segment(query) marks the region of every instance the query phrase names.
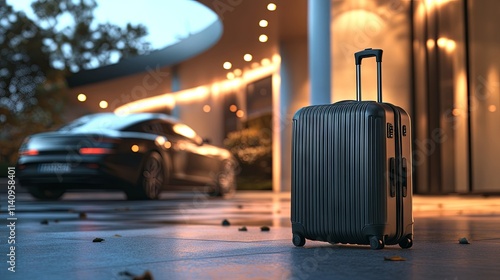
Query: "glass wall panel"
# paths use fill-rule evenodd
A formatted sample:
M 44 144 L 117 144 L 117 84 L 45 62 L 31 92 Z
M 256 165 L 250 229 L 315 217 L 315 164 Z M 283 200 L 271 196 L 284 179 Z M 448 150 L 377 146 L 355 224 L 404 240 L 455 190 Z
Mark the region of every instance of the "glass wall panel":
M 416 190 L 420 193 L 440 193 L 467 192 L 469 188 L 469 172 L 468 103 L 466 53 L 464 7 L 464 1 L 422 0 L 412 1 L 413 18 L 414 94 L 415 117 L 414 162 Z
M 499 91 L 500 85 L 500 35 L 498 27 L 500 26 L 500 17 L 498 12 L 500 8 L 500 2 L 495 0 L 468 0 L 470 51 L 470 79 L 471 89 L 470 103 L 472 154 L 472 191 L 477 192 L 500 192 L 500 172 L 499 168 L 500 150 L 500 95 Z

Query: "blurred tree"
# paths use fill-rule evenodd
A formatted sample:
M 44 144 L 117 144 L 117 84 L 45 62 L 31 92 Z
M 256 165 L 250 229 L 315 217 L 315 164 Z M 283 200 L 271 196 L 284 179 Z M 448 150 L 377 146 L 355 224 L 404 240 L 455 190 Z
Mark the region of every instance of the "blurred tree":
M 150 44 L 145 41 L 146 29 L 143 25 L 134 26 L 130 24 L 123 28 L 109 23 L 100 24 L 94 23 L 93 11 L 97 6 L 96 0 L 37 0 L 31 6 L 36 17 L 32 20 L 26 16 L 24 12 L 15 11 L 5 0 L 0 0 L 0 162 L 15 162 L 18 147 L 25 136 L 50 129 L 61 124 L 61 114 L 64 107 L 64 98 L 67 92 L 65 78 L 72 73 L 109 64 L 129 56 L 145 54 L 150 51 Z M 62 21 L 69 22 L 68 26 L 61 26 Z
M 108 23 L 94 24 L 93 10 L 98 6 L 95 0 L 40 0 L 33 3 L 32 7 L 40 24 L 49 34 L 43 42 L 48 51 L 52 65 L 55 69 L 64 69 L 76 72 L 85 69 L 94 68 L 111 63 L 126 57 L 144 54 L 150 51 L 150 44 L 146 42 L 144 38 L 147 34 L 146 28 L 142 25 L 134 26 L 128 23 L 125 28 Z M 73 21 L 73 25 L 62 28 L 57 23 L 64 17 L 69 18 Z
M 256 189 L 265 190 L 272 189 L 272 115 L 269 114 L 249 120 L 244 123 L 245 128 L 228 133 L 224 142 L 224 146 L 229 149 L 238 161 L 241 169 L 237 179 L 238 189 Z

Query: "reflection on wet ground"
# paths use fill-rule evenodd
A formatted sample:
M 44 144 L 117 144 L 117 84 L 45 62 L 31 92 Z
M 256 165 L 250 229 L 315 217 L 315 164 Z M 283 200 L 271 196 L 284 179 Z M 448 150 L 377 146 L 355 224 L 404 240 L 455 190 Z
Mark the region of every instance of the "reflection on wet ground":
M 37 202 L 24 193 L 18 196 L 16 210 L 18 216 L 17 239 L 19 267 L 14 279 L 39 279 L 40 273 L 51 275 L 50 279 L 131 279 L 119 274 L 124 271 L 141 274 L 147 269 L 158 279 L 219 279 L 223 278 L 296 279 L 322 279 L 327 278 L 350 279 L 496 279 L 500 274 L 498 263 L 500 248 L 500 197 L 460 196 L 414 197 L 415 243 L 412 249 L 403 250 L 396 246 L 387 246 L 384 250 L 374 251 L 364 246 L 336 245 L 308 240 L 304 248 L 296 248 L 291 244 L 290 213 L 290 193 L 240 192 L 230 199 L 213 198 L 196 191 L 179 193 L 165 192 L 159 201 L 126 201 L 122 193 L 67 193 L 60 202 Z M 395 255 L 406 260 L 398 262 L 384 261 L 384 257 Z M 466 237 L 472 243 L 468 245 L 458 244 L 458 238 Z M 0 279 L 11 279 L 5 268 L 0 274 Z M 90 242 L 97 236 L 106 240 L 97 244 Z M 260 226 L 270 226 L 270 232 L 262 232 Z M 225 218 L 230 222 L 230 226 L 220 225 Z M 249 229 L 245 232 L 237 230 L 244 225 Z M 4 251 L 8 249 L 4 241 L 0 247 Z M 5 232 L 1 231 L 2 239 L 6 238 Z

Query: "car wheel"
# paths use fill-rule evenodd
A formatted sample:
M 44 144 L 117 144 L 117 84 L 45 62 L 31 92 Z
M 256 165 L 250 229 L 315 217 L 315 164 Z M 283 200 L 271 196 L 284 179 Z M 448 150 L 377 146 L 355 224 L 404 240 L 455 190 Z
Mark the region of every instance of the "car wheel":
M 216 183 L 214 192 L 210 194 L 216 196 L 230 197 L 235 194 L 236 188 L 236 172 L 237 166 L 235 162 L 231 161 L 225 161 L 222 165 L 220 171 L 216 176 Z
M 58 200 L 65 193 L 65 189 L 57 188 L 42 186 L 29 186 L 31 187 L 27 187 L 29 193 L 34 197 L 40 200 Z
M 165 169 L 162 157 L 158 152 L 151 152 L 147 157 L 141 170 L 138 186 L 133 190 L 127 192 L 127 198 L 133 200 L 137 199 L 146 200 L 153 200 L 158 199 L 161 191 L 166 181 L 165 174 Z

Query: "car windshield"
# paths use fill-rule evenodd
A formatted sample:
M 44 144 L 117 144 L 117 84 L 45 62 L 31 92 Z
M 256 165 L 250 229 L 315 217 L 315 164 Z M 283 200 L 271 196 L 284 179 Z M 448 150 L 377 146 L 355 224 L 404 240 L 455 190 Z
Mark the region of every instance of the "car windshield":
M 93 114 L 95 115 L 90 115 L 79 118 L 68 124 L 60 128 L 59 131 L 87 130 L 106 129 L 120 130 L 125 124 L 125 122 L 123 122 L 123 118 L 114 114 Z

